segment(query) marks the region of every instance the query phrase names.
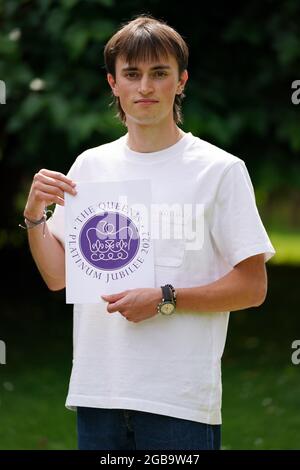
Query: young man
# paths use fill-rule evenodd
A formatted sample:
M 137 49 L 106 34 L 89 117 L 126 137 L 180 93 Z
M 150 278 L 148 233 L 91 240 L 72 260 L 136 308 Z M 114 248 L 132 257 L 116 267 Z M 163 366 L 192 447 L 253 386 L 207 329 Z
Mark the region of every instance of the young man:
M 65 263 L 63 218 L 64 191 L 76 197 L 76 182 L 150 179 L 154 204 L 199 205 L 204 206 L 203 245 L 196 250 L 190 248 L 180 239 L 156 240 L 154 246 L 155 287 L 142 286 L 102 297 L 105 303 L 74 305 L 74 361 L 66 407 L 77 409 L 79 449 L 132 449 L 181 450 L 220 449 L 221 413 L 221 359 L 225 342 L 229 312 L 262 305 L 267 291 L 266 261 L 275 253 L 258 214 L 252 185 L 244 161 L 178 128 L 181 119 L 180 104 L 187 79 L 188 49 L 182 37 L 171 27 L 150 17 L 140 16 L 121 28 L 108 42 L 104 50 L 108 81 L 117 104 L 120 116 L 128 132 L 118 140 L 83 152 L 76 160 L 67 176 L 46 169 L 35 174 L 24 213 L 32 254 L 43 278 L 52 291 L 65 288 Z M 57 204 L 54 215 L 44 224 L 43 208 L 53 203 Z

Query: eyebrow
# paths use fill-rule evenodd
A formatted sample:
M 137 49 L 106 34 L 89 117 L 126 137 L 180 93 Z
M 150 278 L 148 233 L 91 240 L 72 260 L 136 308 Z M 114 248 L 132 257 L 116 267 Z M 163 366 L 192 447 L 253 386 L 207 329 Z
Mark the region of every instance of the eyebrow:
M 152 69 L 149 70 L 157 70 L 166 69 L 170 69 L 172 68 L 168 65 L 156 65 L 150 68 Z M 122 72 L 127 71 L 137 71 L 140 69 L 137 67 L 132 66 L 128 66 L 121 69 Z

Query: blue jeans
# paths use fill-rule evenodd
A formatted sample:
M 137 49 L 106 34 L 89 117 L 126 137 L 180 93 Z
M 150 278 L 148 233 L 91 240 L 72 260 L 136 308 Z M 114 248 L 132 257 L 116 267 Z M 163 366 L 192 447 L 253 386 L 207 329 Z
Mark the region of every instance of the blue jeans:
M 221 445 L 221 425 L 213 425 L 141 411 L 118 409 L 113 409 L 77 407 L 78 450 L 219 450 Z

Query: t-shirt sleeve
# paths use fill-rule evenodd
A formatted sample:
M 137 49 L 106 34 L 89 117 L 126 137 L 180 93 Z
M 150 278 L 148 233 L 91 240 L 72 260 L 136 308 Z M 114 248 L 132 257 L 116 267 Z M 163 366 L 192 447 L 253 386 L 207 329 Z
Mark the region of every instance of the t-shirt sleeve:
M 58 240 L 62 245 L 64 248 L 65 244 L 64 225 L 64 206 L 59 206 L 61 205 L 56 204 L 54 211 L 51 217 L 47 220 L 47 224 L 49 229 L 51 232 Z
M 218 188 L 213 211 L 212 218 L 211 232 L 214 240 L 220 253 L 224 258 L 232 267 L 248 257 L 264 253 L 266 263 L 275 253 L 274 248 L 269 238 L 261 220 L 256 204 L 254 191 L 250 177 L 245 164 L 241 159 L 233 164 L 224 173 Z

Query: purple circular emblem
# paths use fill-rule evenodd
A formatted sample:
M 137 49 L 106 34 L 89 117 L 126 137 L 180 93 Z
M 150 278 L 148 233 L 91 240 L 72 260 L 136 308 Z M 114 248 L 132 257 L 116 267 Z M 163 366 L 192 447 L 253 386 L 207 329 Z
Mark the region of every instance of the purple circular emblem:
M 137 228 L 130 218 L 122 214 L 115 212 L 104 212 L 90 218 L 84 225 L 81 230 L 79 238 L 79 243 L 80 249 L 83 255 L 88 262 L 95 267 L 101 270 L 116 270 L 121 268 L 128 264 L 135 256 L 139 248 L 140 240 Z

